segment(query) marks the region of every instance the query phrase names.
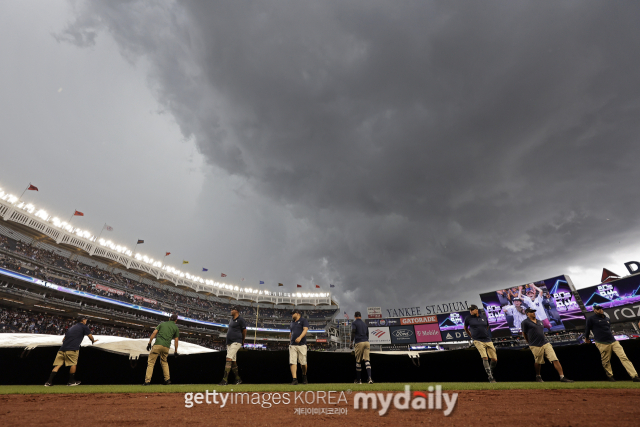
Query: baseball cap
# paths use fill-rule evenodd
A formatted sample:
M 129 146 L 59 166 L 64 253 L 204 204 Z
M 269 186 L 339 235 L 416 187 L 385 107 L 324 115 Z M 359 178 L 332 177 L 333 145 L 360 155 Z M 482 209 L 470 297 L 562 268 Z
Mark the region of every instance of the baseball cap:
M 234 310 L 239 312 L 239 310 L 238 306 L 232 306 L 231 308 L 232 312 Z
M 602 306 L 598 305 L 599 304 L 594 304 L 593 307 L 594 310 L 599 309 L 597 310 L 602 309 L 603 309 Z
M 522 299 L 518 298 L 514 298 L 513 301 L 516 302 L 514 301 L 518 301 L 522 302 Z
M 525 313 L 536 313 L 536 310 L 531 308 L 527 308 L 526 310 L 525 308 Z
M 77 320 L 77 322 L 81 322 L 86 319 L 88 320 L 88 316 L 84 315 L 78 315 Z
M 356 311 L 354 315 L 354 317 L 361 317 L 361 313 L 358 311 Z
M 299 310 L 297 309 L 293 309 L 291 313 L 292 315 L 298 313 L 296 314 L 301 314 Z
M 478 309 L 479 308 L 475 305 L 470 305 L 469 308 L 470 311 Z

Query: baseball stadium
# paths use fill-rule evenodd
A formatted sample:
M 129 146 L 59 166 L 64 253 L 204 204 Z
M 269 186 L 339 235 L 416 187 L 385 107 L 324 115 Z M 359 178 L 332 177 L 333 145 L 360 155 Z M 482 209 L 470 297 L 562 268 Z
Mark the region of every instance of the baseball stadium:
M 639 1 L 465 0 L 396 2 L 387 0 L 1 0 L 0 13 L 0 426 L 266 426 L 436 426 L 640 427 L 640 198 L 636 192 L 640 178 Z
M 328 425 L 407 422 L 412 424 L 467 425 L 470 412 L 497 420 L 513 415 L 532 417 L 544 406 L 549 423 L 570 425 L 595 405 L 616 413 L 615 425 L 635 425 L 640 387 L 634 367 L 640 364 L 640 336 L 637 308 L 640 274 L 602 278 L 604 283 L 577 291 L 566 275 L 479 295 L 483 306 L 467 305 L 460 311 L 392 318 L 374 314 L 362 321 L 362 313 L 342 314 L 338 300 L 328 292 L 278 292 L 203 279 L 180 271 L 163 260 L 155 260 L 68 223 L 0 189 L 0 327 L 0 347 L 4 368 L 0 389 L 5 425 L 45 423 L 64 419 L 64 414 L 87 412 L 97 422 L 108 424 L 143 424 L 157 413 L 174 423 L 204 425 L 212 423 L 269 425 L 301 417 L 319 416 Z M 538 378 L 531 367 L 533 346 L 523 338 L 519 317 L 527 310 L 535 324 L 536 309 L 518 310 L 523 301 L 540 297 L 547 351 L 536 365 Z M 585 326 L 597 309 L 606 309 L 616 341 L 606 360 L 585 335 Z M 366 398 L 387 393 L 410 396 L 420 399 L 430 393 L 430 407 L 425 410 L 402 409 L 401 404 L 382 409 L 384 400 L 363 405 Z M 306 325 L 305 359 L 292 357 L 296 323 Z M 63 351 L 63 338 L 79 325 L 87 329 L 78 339 L 79 351 Z M 213 395 L 256 396 L 258 403 L 234 403 L 214 405 Z M 180 333 L 158 346 L 157 329 L 169 322 Z M 457 393 L 456 405 L 443 415 L 436 391 L 441 396 Z M 473 321 L 486 319 L 487 337 L 475 335 Z M 504 401 L 533 402 L 522 406 L 504 405 Z M 237 349 L 227 338 L 238 331 Z M 245 324 L 232 331 L 239 318 Z M 52 360 L 60 372 L 51 372 Z M 357 351 L 366 342 L 366 353 Z

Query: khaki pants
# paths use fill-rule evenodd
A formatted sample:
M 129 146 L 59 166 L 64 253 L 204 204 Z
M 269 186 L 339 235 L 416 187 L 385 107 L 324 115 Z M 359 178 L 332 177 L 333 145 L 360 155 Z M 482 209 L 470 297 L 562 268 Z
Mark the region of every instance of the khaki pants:
M 289 345 L 290 361 L 290 365 L 296 365 L 298 362 L 301 365 L 307 365 L 307 345 Z
M 363 342 L 355 344 L 355 354 L 356 362 L 359 363 L 363 360 L 370 360 L 370 344 L 367 340 L 367 342 Z
M 481 342 L 474 339 L 474 345 L 478 350 L 482 358 L 497 359 L 497 354 L 494 346 L 492 342 Z
M 534 356 L 536 364 L 545 364 L 545 356 L 551 362 L 557 361 L 558 359 L 552 346 L 550 343 L 547 343 L 542 346 L 537 347 L 535 346 L 529 346 Z
M 74 351 L 58 351 L 55 359 L 53 365 L 56 366 L 60 365 L 65 364 L 65 366 L 73 366 L 77 365 L 79 354 L 79 350 Z
M 236 361 L 237 357 L 237 353 L 240 348 L 242 348 L 242 344 L 240 343 L 231 343 L 227 345 L 227 352 L 226 357 L 227 359 L 231 359 L 232 361 Z
M 626 355 L 620 343 L 616 341 L 615 343 L 607 344 L 595 343 L 601 355 L 602 364 L 608 376 L 613 376 L 610 359 L 613 351 L 616 354 L 627 371 L 629 375 L 633 378 L 638 375 L 631 362 Z
M 160 355 L 161 364 L 165 381 L 170 379 L 169 364 L 168 366 L 167 357 L 169 353 L 169 348 L 165 347 L 161 345 L 154 345 L 149 355 L 148 360 L 148 365 L 145 378 L 145 382 L 150 382 L 153 372 L 154 367 L 156 360 Z

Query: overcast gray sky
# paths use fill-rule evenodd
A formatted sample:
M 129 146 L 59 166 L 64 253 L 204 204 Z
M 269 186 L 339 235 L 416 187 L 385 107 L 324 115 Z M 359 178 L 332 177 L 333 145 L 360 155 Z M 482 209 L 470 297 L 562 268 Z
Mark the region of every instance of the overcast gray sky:
M 256 286 L 262 279 L 272 291 L 280 281 L 291 291 L 298 282 L 305 287 L 336 285 L 334 292 L 346 310 L 421 306 L 461 300 L 479 302 L 479 293 L 568 273 L 579 288 L 596 284 L 603 266 L 624 274 L 622 262 L 639 259 L 640 97 L 640 34 L 637 30 L 640 2 L 528 1 L 415 2 L 282 0 L 246 2 L 105 1 L 77 2 L 4 1 L 0 3 L 0 142 L 0 187 L 19 194 L 30 181 L 41 189 L 27 199 L 64 218 L 78 208 L 87 215 L 73 221 L 97 233 L 105 221 L 115 229 L 109 238 L 131 247 L 138 238 L 146 240 L 141 252 L 154 258 L 171 251 L 168 263 L 178 267 L 187 258 L 191 274 L 209 268 L 208 279 L 227 273 L 228 282 Z

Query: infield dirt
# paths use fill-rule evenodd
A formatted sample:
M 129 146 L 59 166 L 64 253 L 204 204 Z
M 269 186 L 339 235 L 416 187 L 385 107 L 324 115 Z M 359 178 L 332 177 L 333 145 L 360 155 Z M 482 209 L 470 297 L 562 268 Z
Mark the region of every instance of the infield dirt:
M 431 410 L 421 411 L 392 409 L 383 418 L 374 410 L 353 410 L 353 395 L 348 396 L 348 404 L 341 403 L 338 407 L 347 409 L 347 415 L 294 415 L 295 408 L 325 408 L 333 405 L 281 405 L 266 409 L 256 405 L 229 406 L 224 408 L 213 405 L 201 404 L 189 409 L 185 407 L 184 393 L 79 394 L 31 395 L 0 395 L 0 426 L 88 425 L 138 426 L 155 425 L 173 425 L 206 426 L 219 424 L 227 426 L 281 426 L 285 423 L 308 425 L 315 423 L 330 426 L 365 426 L 388 425 L 406 426 L 426 424 L 434 426 L 521 425 L 552 426 L 638 426 L 640 417 L 640 390 L 634 389 L 580 390 L 506 390 L 460 391 L 456 408 L 448 418 L 440 411 Z

